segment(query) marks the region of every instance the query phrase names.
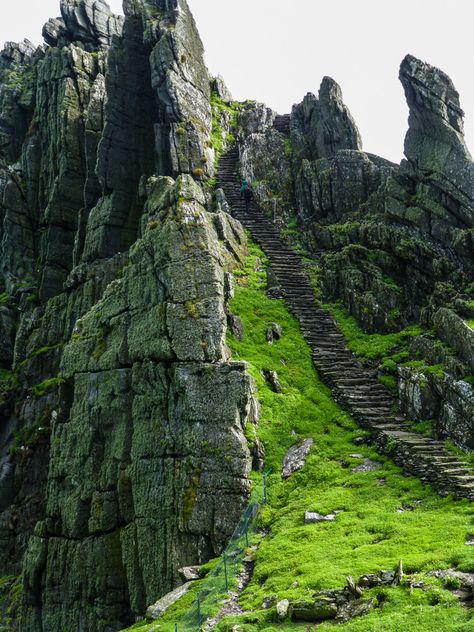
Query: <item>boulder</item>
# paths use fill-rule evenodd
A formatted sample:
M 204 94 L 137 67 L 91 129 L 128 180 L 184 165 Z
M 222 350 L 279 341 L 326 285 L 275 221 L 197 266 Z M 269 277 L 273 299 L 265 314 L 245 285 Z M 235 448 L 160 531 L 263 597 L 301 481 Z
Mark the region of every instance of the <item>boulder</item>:
M 262 609 L 269 609 L 273 607 L 277 601 L 279 596 L 275 594 L 264 598 L 263 602 L 262 603 Z
M 282 478 L 287 478 L 300 469 L 305 465 L 306 459 L 309 454 L 314 442 L 312 438 L 305 439 L 301 445 L 294 445 L 289 449 L 284 458 L 282 468 Z
M 381 467 L 381 463 L 370 459 L 364 459 L 364 462 L 360 465 L 350 469 L 351 473 L 363 473 L 373 471 L 378 469 Z
M 319 594 L 314 600 L 308 601 L 297 601 L 292 604 L 290 610 L 292 619 L 298 621 L 320 621 L 333 619 L 336 617 L 338 610 L 338 602 L 335 596 L 328 594 Z
M 269 344 L 273 344 L 274 341 L 280 339 L 283 331 L 281 326 L 276 323 L 272 323 L 272 325 L 268 328 L 267 329 L 266 335 L 266 339 Z
M 288 614 L 290 603 L 288 599 L 284 599 L 280 601 L 279 601 L 276 606 L 277 613 L 278 619 L 282 620 L 286 618 Z
M 152 620 L 158 619 L 175 603 L 183 596 L 187 593 L 193 582 L 188 582 L 168 593 L 161 598 L 154 604 L 148 607 L 146 614 L 147 619 Z
M 263 369 L 261 373 L 264 378 L 267 382 L 272 390 L 276 393 L 282 393 L 282 387 L 279 380 L 277 372 L 267 369 Z
M 335 521 L 336 517 L 336 513 L 329 514 L 327 515 L 323 515 L 317 512 L 305 511 L 305 524 L 310 524 L 324 522 L 331 522 Z
M 335 619 L 338 623 L 345 623 L 356 617 L 363 616 L 369 613 L 376 605 L 376 599 L 370 599 L 368 600 L 358 600 L 342 605 L 338 610 Z
M 183 578 L 186 582 L 197 580 L 201 578 L 201 566 L 190 566 L 188 567 L 183 567 L 177 570 L 178 572 Z
M 244 337 L 244 326 L 242 321 L 240 317 L 234 314 L 230 313 L 227 316 L 227 323 L 230 330 L 237 340 L 241 341 Z

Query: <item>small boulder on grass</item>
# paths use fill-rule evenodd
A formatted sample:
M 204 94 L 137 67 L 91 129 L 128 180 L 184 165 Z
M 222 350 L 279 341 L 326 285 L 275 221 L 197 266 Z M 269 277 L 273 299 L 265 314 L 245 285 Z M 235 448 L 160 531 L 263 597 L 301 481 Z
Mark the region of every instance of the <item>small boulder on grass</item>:
M 290 604 L 289 600 L 287 599 L 282 599 L 284 600 L 279 601 L 276 606 L 277 614 L 278 618 L 281 620 L 285 619 L 287 617 Z
M 336 514 L 334 513 L 326 515 L 323 515 L 317 512 L 305 511 L 305 524 L 310 524 L 324 522 L 333 522 L 336 518 Z
M 190 567 L 185 567 L 178 569 L 178 572 L 185 581 L 193 581 L 197 580 L 201 578 L 200 570 L 201 566 L 188 566 Z
M 276 323 L 272 323 L 270 327 L 267 330 L 266 335 L 266 339 L 269 344 L 272 345 L 274 341 L 278 340 L 281 338 L 282 334 L 282 327 Z
M 156 603 L 152 605 L 147 609 L 146 616 L 148 620 L 154 620 L 158 619 L 175 603 L 184 595 L 188 592 L 188 591 L 193 582 L 188 582 L 178 587 L 169 593 L 160 598 Z
M 307 458 L 314 443 L 313 439 L 310 438 L 303 441 L 302 445 L 293 445 L 286 454 L 283 461 L 282 472 L 282 478 L 286 479 L 304 466 Z
M 267 369 L 262 369 L 262 375 L 267 382 L 271 388 L 275 393 L 282 393 L 282 387 L 279 381 L 278 374 L 274 371 Z

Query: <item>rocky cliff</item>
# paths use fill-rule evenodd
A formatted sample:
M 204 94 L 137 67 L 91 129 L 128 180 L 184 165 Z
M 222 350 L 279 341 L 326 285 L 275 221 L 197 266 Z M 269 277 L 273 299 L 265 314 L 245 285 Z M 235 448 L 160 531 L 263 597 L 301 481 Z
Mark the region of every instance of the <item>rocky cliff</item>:
M 310 94 L 284 118 L 259 103 L 234 104 L 222 81 L 210 78 L 204 64 L 203 47 L 186 0 L 124 0 L 124 16 L 114 16 L 104 0 L 61 0 L 59 16 L 43 26 L 44 45 L 36 48 L 29 42 L 5 44 L 0 60 L 0 575 L 17 578 L 13 629 L 29 632 L 120 630 L 136 621 L 153 601 L 180 583 L 179 567 L 205 562 L 222 551 L 249 497 L 252 456 L 244 434 L 246 421 L 256 421 L 254 386 L 244 363 L 233 361 L 225 340 L 233 287 L 232 273 L 247 253 L 246 236 L 215 183 L 218 159 L 234 138 L 238 144 L 242 175 L 251 180 L 259 202 L 286 236 L 306 252 L 323 300 L 340 302 L 366 332 L 399 333 L 409 324 L 421 327 L 410 344 L 372 368 L 393 381 L 403 411 L 415 420 L 430 420 L 433 435 L 468 451 L 474 448 L 474 330 L 473 238 L 474 220 L 474 167 L 463 137 L 463 115 L 456 90 L 446 74 L 408 55 L 399 72 L 410 110 L 405 156 L 400 166 L 363 151 L 360 134 L 334 79 L 324 77 L 318 96 Z
M 23 593 L 19 627 L 26 631 L 83 630 L 119 629 L 135 621 L 155 599 L 179 583 L 179 567 L 203 562 L 219 553 L 233 530 L 249 493 L 250 457 L 243 431 L 252 398 L 252 383 L 242 364 L 232 362 L 225 343 L 227 302 L 232 292 L 231 272 L 246 253 L 246 238 L 239 224 L 215 208 L 202 180 L 213 174 L 211 89 L 199 36 L 185 1 L 125 2 L 125 17 L 113 15 L 104 0 L 61 0 L 61 16 L 44 25 L 45 46 L 36 49 L 28 42 L 6 45 L 0 58 L 1 326 L 0 574 L 22 575 Z

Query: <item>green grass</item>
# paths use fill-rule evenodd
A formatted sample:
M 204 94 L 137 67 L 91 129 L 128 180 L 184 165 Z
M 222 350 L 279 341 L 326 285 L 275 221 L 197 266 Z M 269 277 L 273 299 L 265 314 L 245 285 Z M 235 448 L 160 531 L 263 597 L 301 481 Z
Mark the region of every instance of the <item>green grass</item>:
M 474 531 L 474 510 L 471 502 L 440 498 L 431 488 L 424 486 L 416 479 L 402 476 L 399 468 L 367 446 L 355 447 L 352 440 L 363 433 L 333 400 L 329 391 L 319 380 L 297 323 L 287 310 L 283 302 L 267 298 L 264 291 L 265 275 L 261 265 L 264 258 L 254 245 L 244 271 L 239 278 L 231 309 L 243 320 L 245 335 L 240 343 L 230 335 L 228 342 L 235 360 L 246 360 L 257 385 L 263 413 L 257 433 L 266 446 L 266 464 L 275 471 L 270 477 L 270 503 L 262 512 L 262 525 L 270 530 L 270 535 L 262 541 L 252 581 L 241 597 L 241 606 L 252 613 L 239 620 L 242 629 L 267 629 L 272 613 L 260 610 L 263 599 L 276 593 L 279 599 L 309 598 L 317 590 L 344 587 L 347 575 L 358 578 L 361 574 L 395 568 L 401 558 L 408 574 L 453 566 L 465 571 L 474 571 L 474 551 L 465 545 L 466 535 Z M 440 591 L 439 603 L 430 603 L 421 591 L 411 594 L 402 588 L 389 591 L 387 606 L 360 620 L 340 627 L 346 630 L 458 630 L 470 617 L 446 591 Z M 339 312 L 345 334 L 350 328 L 352 348 L 368 358 L 382 357 L 401 344 L 405 336 L 416 335 L 417 329 L 381 336 L 365 334 L 355 327 L 353 319 Z M 283 456 L 290 446 L 305 437 L 314 437 L 315 446 L 303 470 L 284 482 L 280 475 Z M 360 459 L 348 457 L 354 453 L 379 461 L 381 468 L 373 472 L 353 474 L 341 464 L 345 460 L 351 467 L 360 463 Z M 334 523 L 304 525 L 304 512 L 309 509 L 325 513 L 342 510 Z M 283 390 L 282 394 L 274 394 L 259 373 L 264 367 L 277 371 Z M 283 338 L 271 346 L 265 340 L 266 329 L 271 322 L 278 322 L 283 329 Z M 433 627 L 435 621 L 443 622 L 444 627 Z M 324 630 L 333 625 L 329 623 L 317 627 Z M 407 511 L 399 512 L 400 507 L 410 507 Z M 286 624 L 281 629 L 298 627 Z
M 36 385 L 32 388 L 32 392 L 34 396 L 39 398 L 43 396 L 54 388 L 60 385 L 64 380 L 59 377 L 53 377 L 47 379 Z
M 348 342 L 349 348 L 357 355 L 362 358 L 373 359 L 380 359 L 389 356 L 392 351 L 400 347 L 405 347 L 410 338 L 420 335 L 422 332 L 421 328 L 417 326 L 410 326 L 399 332 L 386 334 L 370 334 L 363 331 L 358 324 L 355 318 L 347 313 L 339 304 L 329 304 L 324 306 L 330 311 Z

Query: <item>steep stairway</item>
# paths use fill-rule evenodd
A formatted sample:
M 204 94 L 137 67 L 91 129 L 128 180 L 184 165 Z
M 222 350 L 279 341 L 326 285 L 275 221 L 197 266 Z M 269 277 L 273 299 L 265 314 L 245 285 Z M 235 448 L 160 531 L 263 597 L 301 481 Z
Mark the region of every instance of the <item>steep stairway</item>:
M 218 175 L 218 186 L 224 190 L 232 215 L 240 221 L 266 253 L 273 271 L 283 291 L 287 305 L 300 324 L 301 330 L 312 351 L 314 364 L 323 381 L 331 388 L 335 398 L 357 421 L 362 427 L 370 431 L 374 442 L 380 452 L 387 454 L 408 473 L 417 476 L 425 483 L 429 483 L 443 495 L 453 494 L 457 497 L 474 500 L 474 470 L 446 451 L 442 442 L 430 439 L 409 431 L 405 417 L 395 413 L 396 401 L 392 394 L 381 385 L 374 373 L 364 367 L 347 347 L 345 339 L 330 314 L 317 305 L 310 281 L 303 270 L 300 258 L 281 238 L 271 220 L 253 203 L 250 212 L 246 212 L 245 203 L 239 192 L 238 165 L 238 149 L 234 146 L 220 159 Z M 279 123 L 274 127 L 283 129 L 283 123 Z

